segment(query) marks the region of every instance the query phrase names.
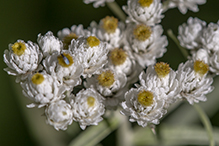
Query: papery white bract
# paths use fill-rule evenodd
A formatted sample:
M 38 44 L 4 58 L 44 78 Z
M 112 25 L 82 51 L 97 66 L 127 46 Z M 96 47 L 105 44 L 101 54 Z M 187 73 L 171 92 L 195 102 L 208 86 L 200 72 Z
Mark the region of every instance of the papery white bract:
M 98 8 L 99 6 L 103 6 L 101 7 L 105 6 L 106 1 L 107 2 L 113 2 L 116 0 L 83 0 L 85 4 L 94 3 L 93 6 L 96 8 Z

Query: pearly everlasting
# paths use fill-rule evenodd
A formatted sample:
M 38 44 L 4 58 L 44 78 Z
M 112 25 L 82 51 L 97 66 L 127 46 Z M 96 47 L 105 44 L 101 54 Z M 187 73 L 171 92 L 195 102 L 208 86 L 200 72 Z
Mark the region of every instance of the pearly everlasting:
M 197 103 L 200 101 L 207 101 L 206 94 L 210 93 L 213 89 L 213 86 L 210 85 L 213 83 L 213 79 L 212 77 L 207 75 L 208 69 L 209 71 L 209 66 L 202 61 L 198 60 L 194 61 L 190 60 L 188 60 L 185 64 L 181 63 L 178 68 L 177 73 L 177 78 L 181 84 L 181 87 L 180 98 L 184 98 L 191 104 Z
M 118 19 L 113 17 L 107 16 L 106 17 L 100 20 L 99 24 L 98 24 L 94 21 L 91 22 L 89 29 L 92 35 L 94 35 L 99 39 L 104 42 L 107 42 L 107 48 L 111 50 L 112 49 L 118 47 L 119 47 L 122 42 L 122 41 L 124 34 L 125 24 L 122 22 L 118 22 Z
M 76 40 L 72 40 L 71 44 L 69 47 L 69 51 L 72 52 L 74 58 L 81 64 L 84 69 L 84 71 L 82 75 L 85 77 L 91 77 L 92 74 L 99 73 L 103 67 L 107 62 L 107 55 L 109 50 L 107 48 L 106 43 L 102 42 L 97 38 L 94 36 L 90 36 L 86 37 L 81 37 Z
M 84 29 L 82 24 L 78 25 L 79 26 L 75 25 L 71 26 L 70 30 L 69 28 L 64 28 L 57 33 L 58 37 L 62 40 L 64 47 L 65 50 L 66 48 L 66 51 L 71 43 L 72 39 L 76 39 L 81 36 L 91 35 L 90 34 L 90 32 L 86 29 Z
M 159 58 L 163 56 L 163 55 L 166 51 L 166 47 L 168 43 L 166 36 L 162 36 L 163 30 L 162 26 L 161 25 L 157 25 L 153 27 L 150 27 L 146 25 L 141 24 L 137 25 L 130 24 L 127 29 L 126 32 L 126 40 L 125 45 L 129 47 L 126 48 L 130 48 L 130 51 L 133 55 L 139 64 L 144 68 L 147 66 L 152 65 L 156 63 L 156 58 Z
M 59 85 L 58 81 L 53 78 L 52 76 L 44 72 L 40 73 L 36 73 L 32 75 L 29 75 L 28 80 L 24 81 L 26 82 L 21 83 L 21 85 L 23 89 L 23 94 L 34 102 L 34 103 L 27 105 L 27 107 L 32 108 L 38 106 L 36 107 L 40 108 L 49 104 L 54 101 L 56 101 L 64 98 L 64 94 L 63 94 L 66 90 L 63 86 L 59 86 Z
M 186 14 L 188 9 L 194 12 L 198 12 L 199 11 L 198 6 L 199 5 L 205 4 L 206 2 L 206 0 L 168 0 L 167 3 L 165 3 L 163 7 L 164 11 L 169 10 L 167 9 L 178 7 L 179 11 L 183 14 Z
M 156 24 L 160 23 L 162 18 L 164 17 L 162 14 L 163 9 L 162 8 L 162 2 L 161 4 L 160 0 L 150 0 L 146 1 L 142 0 L 128 0 L 127 2 L 127 6 L 123 6 L 123 10 L 128 14 L 128 17 L 126 21 L 128 23 L 133 22 L 139 24 L 145 24 L 149 26 L 153 26 Z
M 45 68 L 47 72 L 53 76 L 59 83 L 61 85 L 65 86 L 66 90 L 72 90 L 73 88 L 74 87 L 81 84 L 81 79 L 80 77 L 84 71 L 82 65 L 78 63 L 78 61 L 73 56 L 71 52 L 67 50 L 64 50 L 60 53 L 56 52 L 51 55 L 47 56 L 43 61 L 44 68 Z
M 197 18 L 194 18 L 190 17 L 187 21 L 187 23 L 183 23 L 178 29 L 178 37 L 177 37 L 180 43 L 180 45 L 188 49 L 196 49 L 201 47 L 202 45 L 201 41 L 201 37 L 203 33 L 203 30 L 206 26 L 206 22 L 203 21 Z
M 48 32 L 44 35 L 39 34 L 37 40 L 38 43 L 42 52 L 43 52 L 44 57 L 46 57 L 48 55 L 53 53 L 54 52 L 59 52 L 63 49 L 63 45 L 61 41 L 62 40 L 60 40 L 54 36 L 52 32 L 50 31 Z
M 67 102 L 63 100 L 60 100 L 53 102 L 47 106 L 45 110 L 46 120 L 47 124 L 52 125 L 57 131 L 61 129 L 62 130 L 66 130 L 68 125 L 71 125 L 73 121 L 73 115 L 72 108 L 70 104 L 66 103 Z
M 105 107 L 103 103 L 103 97 L 96 91 L 92 88 L 85 89 L 87 90 L 82 89 L 76 96 L 71 98 L 70 101 L 71 104 L 73 108 L 72 107 L 73 115 L 73 119 L 78 122 L 79 122 L 81 129 L 83 129 L 84 130 L 87 126 L 92 125 L 98 125 L 99 122 L 103 120 L 103 118 L 102 117 L 105 112 Z
M 105 3 L 109 2 L 113 2 L 116 0 L 83 0 L 85 4 L 93 3 L 93 5 L 96 9 L 97 8 L 101 6 L 103 7 L 104 5 L 105 7 Z
M 149 124 L 159 124 L 159 121 L 162 117 L 167 112 L 165 108 L 164 109 L 165 101 L 165 100 L 158 97 L 156 90 L 153 89 L 149 87 L 144 87 L 142 86 L 138 88 L 137 89 L 133 88 L 126 92 L 125 97 L 125 101 L 121 103 L 122 109 L 121 114 L 122 114 L 129 117 L 129 121 L 132 122 L 137 122 L 139 126 L 145 127 Z
M 4 51 L 4 62 L 6 63 L 8 67 L 4 69 L 8 74 L 12 75 L 17 76 L 16 81 L 17 82 L 19 82 L 25 80 L 28 76 L 28 75 L 33 73 L 43 68 L 42 67 L 40 64 L 41 61 L 43 56 L 40 50 L 39 49 L 38 45 L 29 41 L 26 43 L 22 40 L 16 40 L 18 41 L 13 44 L 9 44 L 9 49 Z

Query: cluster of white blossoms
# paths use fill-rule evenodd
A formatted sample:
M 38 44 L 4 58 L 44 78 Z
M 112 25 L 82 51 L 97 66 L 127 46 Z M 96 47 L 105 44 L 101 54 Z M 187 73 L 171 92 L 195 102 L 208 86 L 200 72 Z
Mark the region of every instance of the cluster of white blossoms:
M 96 125 L 102 120 L 106 110 L 113 110 L 121 107 L 121 114 L 128 116 L 131 122 L 135 122 L 144 127 L 150 124 L 158 124 L 170 105 L 182 99 L 186 100 L 191 104 L 201 101 L 206 101 L 206 94 L 210 93 L 213 89 L 211 85 L 213 81 L 212 76 L 208 75 L 208 70 L 219 75 L 219 61 L 218 57 L 219 51 L 219 42 L 217 37 L 219 37 L 219 24 L 210 24 L 206 28 L 206 23 L 196 18 L 188 20 L 188 24 L 183 24 L 179 29 L 179 38 L 181 45 L 189 49 L 193 50 L 193 60 L 189 60 L 185 63 L 180 64 L 177 71 L 172 70 L 167 63 L 159 62 L 158 64 L 156 59 L 162 57 L 166 50 L 168 44 L 167 37 L 163 34 L 163 27 L 159 24 L 164 16 L 163 13 L 162 4 L 160 0 L 128 0 L 127 5 L 122 7 L 128 16 L 125 22 L 121 22 L 116 18 L 107 16 L 98 22 L 91 22 L 90 26 L 86 29 L 81 25 L 74 25 L 70 28 L 64 28 L 58 32 L 58 37 L 54 36 L 50 31 L 44 35 L 39 33 L 36 44 L 30 41 L 17 40 L 15 43 L 9 45 L 9 47 L 4 53 L 4 61 L 8 67 L 4 69 L 8 74 L 16 76 L 16 82 L 20 83 L 23 90 L 23 94 L 33 102 L 26 106 L 30 108 L 36 107 L 45 109 L 46 122 L 51 125 L 57 130 L 66 130 L 68 125 L 78 122 L 83 131 L 87 126 Z M 95 2 L 96 7 L 110 1 L 100 0 L 84 0 L 85 3 Z M 142 71 L 146 68 L 146 72 Z
M 194 18 L 190 17 L 187 22 L 179 26 L 179 31 L 178 38 L 181 46 L 186 47 L 184 48 L 189 49 L 193 60 L 199 60 L 205 62 L 209 67 L 210 72 L 214 75 L 218 75 L 219 73 L 219 22 L 217 23 L 212 23 L 212 22 L 207 25 L 206 22 L 203 21 L 197 18 Z

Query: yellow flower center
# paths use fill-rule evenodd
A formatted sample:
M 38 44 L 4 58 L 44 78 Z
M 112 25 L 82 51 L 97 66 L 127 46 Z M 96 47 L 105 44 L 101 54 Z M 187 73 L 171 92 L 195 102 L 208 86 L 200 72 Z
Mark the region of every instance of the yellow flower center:
M 100 40 L 94 36 L 91 36 L 87 38 L 87 43 L 90 47 L 94 47 L 99 45 L 100 44 Z
M 70 33 L 70 34 L 64 37 L 63 39 L 64 49 L 68 49 L 68 46 L 71 44 L 71 40 L 74 39 L 76 40 L 78 37 L 75 33 Z
M 114 33 L 116 29 L 118 26 L 118 19 L 117 19 L 113 17 L 106 16 L 103 20 L 102 18 L 103 23 L 103 27 L 106 32 L 109 33 Z
M 12 45 L 12 49 L 13 53 L 19 56 L 22 56 L 20 55 L 24 54 L 25 50 L 26 50 L 26 46 L 25 43 L 19 42 L 17 42 Z
M 138 95 L 138 101 L 141 105 L 146 106 L 151 106 L 149 105 L 153 104 L 153 97 L 154 97 L 152 92 L 143 90 L 144 91 L 139 92 Z
M 200 75 L 201 76 L 205 75 L 208 71 L 209 70 L 209 66 L 202 61 L 198 60 L 197 59 L 194 63 L 194 71 Z
M 37 85 L 41 84 L 44 80 L 44 76 L 42 74 L 38 73 L 37 73 L 33 75 L 31 79 L 32 83 Z
M 158 63 L 156 63 L 156 65 L 154 67 L 155 70 L 158 76 L 158 77 L 163 78 L 169 74 L 170 70 L 169 64 L 162 62 Z
M 122 49 L 116 48 L 110 52 L 110 58 L 113 64 L 116 65 L 120 65 L 124 63 L 127 57 L 127 55 L 125 51 Z
M 103 86 L 105 87 L 109 87 L 114 83 L 115 79 L 114 78 L 114 74 L 109 70 L 104 72 L 103 72 L 99 75 L 97 79 L 98 79 L 98 83 Z
M 57 57 L 58 61 L 59 64 L 63 67 L 68 67 L 72 65 L 74 63 L 73 58 L 70 54 L 62 53 L 64 54 L 62 54 Z
M 87 103 L 89 107 L 90 107 L 94 106 L 95 102 L 96 101 L 94 97 L 90 96 L 87 98 Z
M 141 7 L 149 7 L 153 2 L 153 0 L 139 0 L 138 3 L 139 3 Z
M 137 26 L 134 30 L 133 32 L 136 39 L 140 41 L 144 41 L 148 39 L 151 35 L 152 32 L 150 27 L 142 24 L 138 25 Z

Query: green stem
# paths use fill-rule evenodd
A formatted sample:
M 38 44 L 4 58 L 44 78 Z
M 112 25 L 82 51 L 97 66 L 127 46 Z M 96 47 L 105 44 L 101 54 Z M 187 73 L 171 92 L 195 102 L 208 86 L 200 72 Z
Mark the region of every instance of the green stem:
M 107 4 L 107 5 L 115 15 L 119 18 L 120 18 L 121 21 L 125 22 L 126 18 L 126 16 L 120 7 L 116 2 L 110 2 L 105 4 Z
M 186 58 L 186 60 L 189 55 L 186 49 L 181 46 L 180 45 L 179 41 L 178 40 L 174 34 L 173 33 L 171 29 L 168 29 L 167 32 L 168 35 L 176 44 L 185 58 Z
M 204 125 L 208 135 L 210 143 L 210 146 L 215 146 L 215 142 L 214 140 L 212 126 L 210 121 L 207 115 L 206 114 L 198 104 L 194 104 L 193 107 L 195 108 L 199 115 L 202 121 L 203 125 Z

